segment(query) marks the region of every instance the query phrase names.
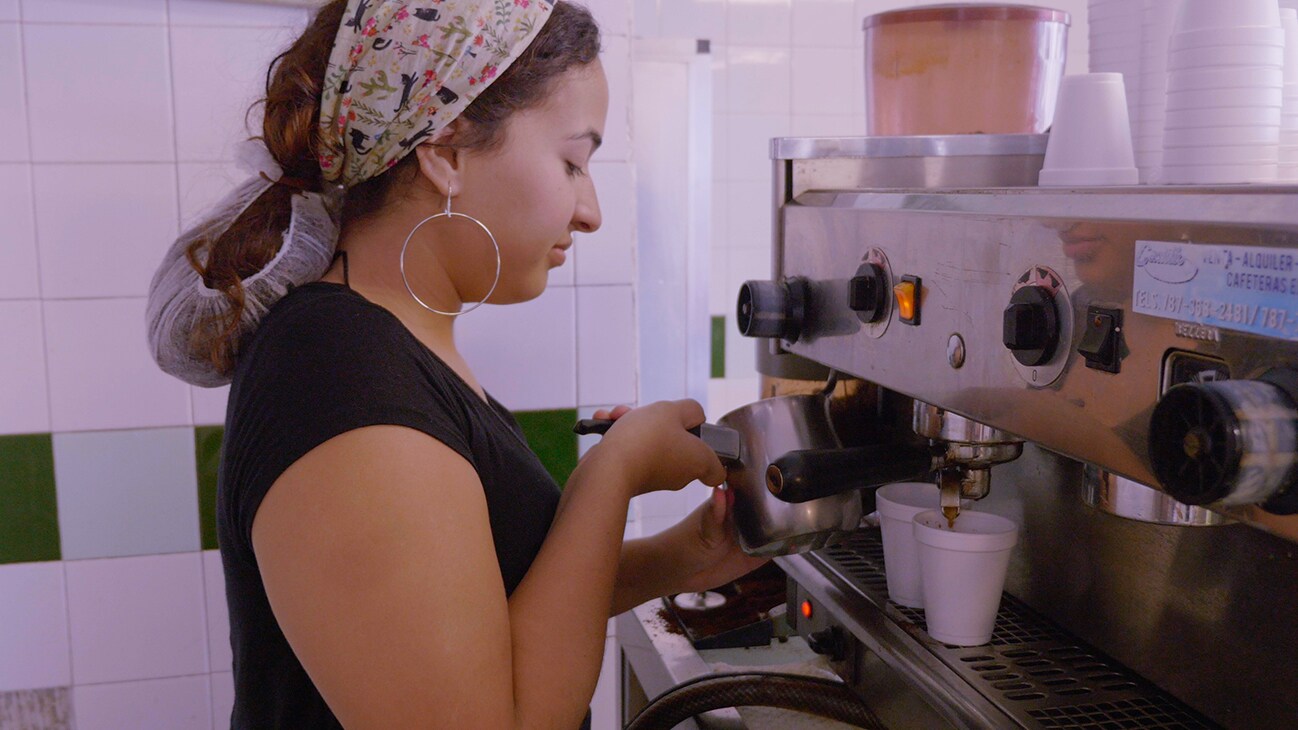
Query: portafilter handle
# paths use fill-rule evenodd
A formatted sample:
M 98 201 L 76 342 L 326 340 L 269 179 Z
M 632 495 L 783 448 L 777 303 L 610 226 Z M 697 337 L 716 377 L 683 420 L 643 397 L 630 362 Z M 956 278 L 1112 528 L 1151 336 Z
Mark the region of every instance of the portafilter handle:
M 727 467 L 741 460 L 741 439 L 738 431 L 727 427 L 704 423 L 688 430 L 692 434 L 703 440 Z M 581 419 L 574 426 L 573 431 L 578 435 L 605 434 L 614 423 L 614 419 Z
M 917 479 L 932 470 L 935 458 L 929 448 L 905 444 L 884 444 L 840 449 L 819 449 L 791 451 L 774 460 L 767 469 L 766 480 L 768 490 L 783 502 L 801 503 L 851 490 L 882 486 L 887 483 Z

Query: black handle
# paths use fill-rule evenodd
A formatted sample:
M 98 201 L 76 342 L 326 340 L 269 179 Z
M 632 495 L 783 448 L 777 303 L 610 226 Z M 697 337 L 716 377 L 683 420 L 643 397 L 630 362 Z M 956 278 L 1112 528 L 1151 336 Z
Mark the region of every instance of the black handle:
M 741 457 L 741 441 L 737 430 L 705 423 L 687 430 L 693 435 L 702 439 L 717 455 L 722 462 L 728 465 L 739 461 Z M 615 421 L 611 419 L 580 419 L 574 426 L 573 431 L 578 435 L 605 434 Z
M 766 478 L 768 490 L 784 502 L 799 503 L 833 495 L 849 490 L 880 486 L 892 482 L 917 479 L 932 469 L 933 457 L 928 448 L 904 444 L 886 444 L 840 449 L 822 449 L 791 451 L 773 461 L 767 469 Z

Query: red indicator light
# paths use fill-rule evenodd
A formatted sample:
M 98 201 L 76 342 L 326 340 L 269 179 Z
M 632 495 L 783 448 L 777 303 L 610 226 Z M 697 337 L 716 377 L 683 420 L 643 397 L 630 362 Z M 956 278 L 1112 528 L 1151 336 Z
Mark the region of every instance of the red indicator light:
M 801 604 L 801 614 L 807 619 L 811 619 L 813 612 L 813 608 L 811 602 L 808 600 L 804 600 Z

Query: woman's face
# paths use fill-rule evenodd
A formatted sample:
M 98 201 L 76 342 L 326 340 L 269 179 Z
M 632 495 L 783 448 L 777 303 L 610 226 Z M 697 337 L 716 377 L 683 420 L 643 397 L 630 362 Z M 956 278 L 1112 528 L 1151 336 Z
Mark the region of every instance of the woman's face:
M 494 234 L 502 252 L 500 281 L 489 302 L 500 304 L 524 301 L 540 296 L 548 281 L 548 270 L 564 264 L 574 231 L 589 233 L 601 226 L 600 210 L 590 172 L 590 157 L 601 142 L 608 106 L 607 80 L 599 61 L 573 68 L 554 81 L 547 104 L 515 114 L 506 121 L 502 144 L 489 152 L 465 152 L 460 170 L 463 193 L 453 195 L 453 211 L 466 213 L 480 219 Z M 477 241 L 485 236 L 479 229 L 461 228 L 477 250 Z

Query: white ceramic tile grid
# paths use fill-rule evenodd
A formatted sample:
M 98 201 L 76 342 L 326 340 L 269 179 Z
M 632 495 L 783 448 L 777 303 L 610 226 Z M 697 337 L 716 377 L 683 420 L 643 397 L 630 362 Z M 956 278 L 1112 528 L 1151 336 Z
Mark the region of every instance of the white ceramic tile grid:
M 232 667 L 232 651 L 230 641 L 230 628 L 223 569 L 219 550 L 204 550 L 202 554 L 202 562 L 206 615 L 206 628 L 208 643 L 209 670 L 213 672 L 230 672 Z
M 50 431 L 50 411 L 41 305 L 39 301 L 0 301 L 0 341 L 14 346 L 6 348 L 6 356 L 0 360 L 0 434 L 44 433 Z
M 33 213 L 32 166 L 27 164 L 0 164 L 0 221 L 4 221 L 5 231 L 0 241 L 0 299 L 34 299 L 40 296 L 37 248 Z
M 623 536 L 624 540 L 636 539 L 643 536 L 643 532 L 641 528 L 641 524 L 638 516 L 635 520 L 628 520 L 625 526 Z
M 213 717 L 208 674 L 193 676 L 73 687 L 73 702 L 77 730 L 118 730 L 124 728 L 165 728 L 169 730 L 211 730 Z
M 728 248 L 717 246 L 715 242 L 710 254 L 709 303 L 709 316 L 723 316 L 735 303 L 734 298 L 728 287 Z M 715 218 L 724 218 L 718 214 Z
M 287 6 L 278 6 L 272 3 L 244 2 L 233 4 L 228 0 L 168 0 L 170 25 L 174 27 L 187 25 L 302 28 L 311 14 L 309 9 Z
M 726 109 L 733 114 L 788 114 L 791 102 L 791 55 L 789 47 L 761 46 L 738 46 L 731 43 L 727 49 L 727 98 Z
M 587 0 L 583 3 L 592 13 L 600 28 L 601 34 L 606 41 L 610 35 L 629 36 L 631 32 L 631 3 L 627 0 Z
M 712 170 L 712 180 L 717 181 L 728 180 L 729 152 L 728 137 L 729 129 L 726 123 L 727 115 L 714 110 L 712 117 L 712 158 L 711 162 Z M 722 90 L 714 87 L 714 97 L 722 93 Z M 714 202 L 718 199 L 714 190 L 713 198 Z
M 144 324 L 145 299 L 50 301 L 43 302 L 48 365 L 52 429 L 59 432 L 108 429 L 189 426 L 192 421 L 188 386 L 159 370 L 149 354 L 145 340 Z
M 567 259 L 563 265 L 549 270 L 547 276 L 547 288 L 556 287 L 574 287 L 576 276 L 576 270 L 581 253 L 574 248 L 569 250 L 567 254 Z
M 573 407 L 577 404 L 576 381 L 576 340 L 575 287 L 553 288 L 530 302 L 505 306 L 488 305 L 460 318 L 457 324 L 457 339 L 461 352 L 485 389 L 510 410 L 538 410 Z
M 212 706 L 212 715 L 213 727 L 217 730 L 223 730 L 229 727 L 234 703 L 234 686 L 231 672 L 215 672 L 209 675 Z
M 579 406 L 603 403 L 630 403 L 636 400 L 637 373 L 636 324 L 633 290 L 630 285 L 621 286 L 580 287 L 576 289 L 578 374 L 577 385 Z
M 184 230 L 198 221 L 200 216 L 251 175 L 233 163 L 227 162 L 182 162 L 177 165 L 179 200 L 180 230 Z
M 619 671 L 621 665 L 616 637 L 606 637 L 600 675 L 594 693 L 591 705 L 591 730 L 619 730 L 621 726 L 618 702 L 621 685 Z
M 162 254 L 178 234 L 175 165 L 159 163 L 134 164 L 54 164 L 33 166 L 35 209 L 42 292 L 45 299 L 66 299 L 144 297 Z
M 862 28 L 864 19 L 871 15 L 903 8 L 926 4 L 915 0 L 854 0 L 854 17 L 852 27 L 856 37 L 855 44 L 863 47 L 864 34 Z
M 729 112 L 729 64 L 728 60 L 729 48 L 727 44 L 713 42 L 710 47 L 710 52 L 712 71 L 712 91 L 714 120 L 719 118 L 718 115 Z M 714 135 L 724 132 L 714 123 Z M 716 155 L 717 146 L 714 142 L 714 155 Z
M 575 282 L 579 285 L 629 284 L 635 280 L 636 207 L 635 169 L 631 162 L 604 162 L 591 164 L 590 173 L 595 184 L 602 220 L 600 229 L 591 234 L 575 233 L 575 266 L 561 267 L 575 270 Z
M 806 136 L 821 137 L 835 137 L 860 136 L 865 133 L 865 118 L 862 110 L 853 110 L 857 113 L 842 115 L 803 115 L 795 113 L 792 119 L 790 135 L 800 137 Z
M 659 34 L 665 37 L 707 39 L 717 43 L 725 43 L 727 35 L 726 28 L 727 24 L 726 13 L 727 0 L 659 0 Z
M 48 23 L 65 24 L 72 23 L 107 24 L 162 25 L 166 23 L 167 17 L 166 6 L 168 0 L 114 0 L 110 3 L 99 0 L 22 0 L 23 21 L 29 23 Z
M 185 26 L 170 28 L 175 92 L 176 152 L 179 160 L 187 162 L 233 160 L 237 143 L 260 132 L 262 111 L 261 106 L 251 107 L 264 91 L 265 75 L 271 61 L 291 40 L 288 30 L 277 28 L 240 28 Z
M 630 160 L 630 142 L 631 86 L 630 45 L 626 36 L 605 36 L 602 40 L 600 58 L 607 78 L 609 89 L 609 107 L 604 129 L 602 145 L 592 158 L 602 162 Z
M 639 524 L 641 536 L 648 537 L 657 534 L 678 523 L 682 515 L 664 516 L 648 516 L 641 519 Z
M 32 160 L 39 162 L 164 162 L 174 160 L 170 67 L 165 26 L 41 24 L 23 23 L 27 95 L 30 119 L 41 121 L 31 127 Z M 93 110 L 93 113 L 70 113 L 74 110 Z
M 15 22 L 20 19 L 19 0 L 0 0 L 0 22 Z
M 71 684 L 71 668 L 63 565 L 58 562 L 0 565 L 0 658 L 0 692 L 65 686 Z
M 638 37 L 646 37 L 650 38 L 659 36 L 659 19 L 658 0 L 632 0 L 632 14 L 633 36 Z
M 791 0 L 727 0 L 727 39 L 728 44 L 757 45 L 775 45 L 788 46 L 791 41 Z
M 854 23 L 854 0 L 793 0 L 791 4 L 792 14 L 792 47 L 853 48 L 859 45 L 860 25 Z
M 216 388 L 207 388 L 191 386 L 191 397 L 194 426 L 224 425 L 229 394 L 230 386 L 223 386 Z
M 685 512 L 683 497 L 679 491 L 664 491 L 651 492 L 637 496 L 631 502 L 637 505 L 641 527 L 645 525 L 646 520 L 657 519 L 669 519 L 673 525 Z M 649 530 L 642 534 L 653 534 Z
M 726 203 L 729 222 L 729 248 L 750 251 L 755 249 L 769 252 L 772 238 L 772 194 L 770 185 L 760 182 L 735 181 L 729 184 L 730 195 Z
M 726 378 L 755 377 L 755 340 L 739 335 L 735 321 L 735 315 L 733 311 L 727 313 L 726 360 Z M 731 290 L 737 292 L 744 281 L 756 279 L 761 280 L 769 279 L 770 273 L 769 248 L 737 247 L 730 250 L 730 260 Z
M 65 562 L 71 633 L 73 682 L 78 685 L 203 674 L 207 673 L 207 649 L 201 555 L 193 553 Z
M 864 93 L 862 88 L 863 70 L 859 61 L 860 51 L 850 48 L 793 48 L 791 57 L 792 107 L 794 114 L 853 115 L 864 108 Z
M 598 434 L 578 435 L 577 437 L 578 459 L 584 458 L 585 454 L 596 444 L 601 440 L 602 435 Z M 584 406 L 577 407 L 577 419 L 587 419 L 594 418 L 595 411 L 600 410 L 610 410 L 617 405 L 634 405 L 630 403 L 624 404 L 607 404 Z
M 8 110 L 5 115 L 9 128 L 0 138 L 0 161 L 30 161 L 30 149 L 28 136 L 27 107 L 23 70 L 21 28 L 18 23 L 0 22 L 0 98 L 5 98 Z
M 194 435 L 192 428 L 175 428 L 53 434 L 53 446 L 62 557 L 67 560 L 192 552 L 200 549 Z
M 760 115 L 732 114 L 717 122 L 729 128 L 727 180 L 760 183 L 770 189 L 772 169 L 772 162 L 770 158 L 770 140 L 775 137 L 788 136 L 791 124 L 791 115 L 786 112 Z M 769 208 L 769 196 L 764 203 Z M 730 233 L 733 240 L 734 233 L 733 228 Z

